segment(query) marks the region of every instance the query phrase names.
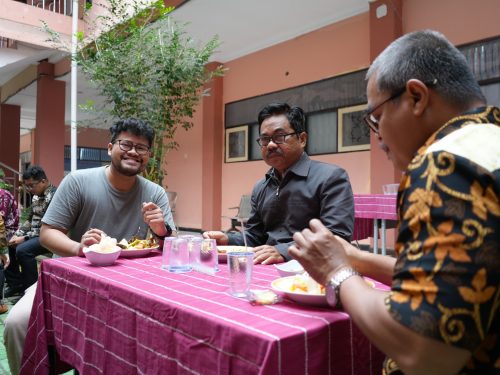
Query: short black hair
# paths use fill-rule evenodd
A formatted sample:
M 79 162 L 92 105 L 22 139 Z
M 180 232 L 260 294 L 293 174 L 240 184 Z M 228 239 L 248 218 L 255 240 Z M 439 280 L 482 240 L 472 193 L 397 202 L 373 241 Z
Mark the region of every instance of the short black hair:
M 36 165 L 31 165 L 23 172 L 22 176 L 23 180 L 25 180 L 32 179 L 36 181 L 40 181 L 47 178 L 45 171 L 40 166 Z
M 282 102 L 275 102 L 267 105 L 259 112 L 258 117 L 259 128 L 264 120 L 270 117 L 277 115 L 285 114 L 290 124 L 296 133 L 300 133 L 305 132 L 305 124 L 306 120 L 304 112 L 301 108 L 296 106 L 292 107 L 286 103 Z
M 133 118 L 129 118 L 121 120 L 114 123 L 112 127 L 110 127 L 111 139 L 111 143 L 114 143 L 122 132 L 128 132 L 136 136 L 141 136 L 146 138 L 149 143 L 149 147 L 152 147 L 155 135 L 154 129 L 145 121 Z

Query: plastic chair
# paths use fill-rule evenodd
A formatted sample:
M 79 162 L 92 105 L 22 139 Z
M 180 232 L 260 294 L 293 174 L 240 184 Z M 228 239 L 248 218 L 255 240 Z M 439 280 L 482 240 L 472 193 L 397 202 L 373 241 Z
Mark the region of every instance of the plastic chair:
M 247 222 L 251 212 L 251 195 L 242 195 L 239 206 L 237 207 L 231 207 L 228 209 L 238 209 L 237 215 L 233 216 L 222 216 L 231 219 L 231 227 L 225 232 L 237 231 L 241 230 L 238 227 Z

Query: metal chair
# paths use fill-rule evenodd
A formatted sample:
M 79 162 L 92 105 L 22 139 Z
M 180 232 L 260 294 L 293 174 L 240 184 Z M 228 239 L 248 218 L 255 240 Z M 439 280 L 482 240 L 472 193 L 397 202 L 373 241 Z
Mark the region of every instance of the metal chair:
M 233 216 L 222 216 L 231 219 L 231 226 L 226 232 L 236 231 L 240 231 L 241 225 L 247 222 L 251 212 L 251 195 L 242 195 L 239 206 L 235 207 L 231 207 L 228 209 L 238 209 L 237 215 Z

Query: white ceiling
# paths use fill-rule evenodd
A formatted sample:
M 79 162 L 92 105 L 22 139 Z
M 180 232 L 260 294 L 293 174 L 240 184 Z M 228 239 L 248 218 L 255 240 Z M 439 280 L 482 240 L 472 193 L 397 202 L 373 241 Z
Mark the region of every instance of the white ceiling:
M 368 0 L 267 0 L 190 0 L 172 12 L 172 18 L 179 22 L 184 23 L 186 32 L 196 41 L 204 43 L 217 34 L 221 44 L 217 51 L 212 57 L 213 61 L 226 62 L 299 36 L 303 34 L 364 12 L 368 11 Z M 21 123 L 22 133 L 35 127 L 36 82 L 9 98 L 7 104 L 21 105 Z M 0 67 L 0 85 L 30 65 L 44 58 L 54 61 L 61 58 L 59 51 L 33 49 L 32 54 Z M 82 103 L 95 95 L 79 74 L 78 91 L 78 102 Z M 59 78 L 67 82 L 66 123 L 70 123 L 70 74 Z M 5 49 L 0 49 L 0 61 L 5 61 Z M 81 119 L 84 115 L 79 112 L 76 118 Z

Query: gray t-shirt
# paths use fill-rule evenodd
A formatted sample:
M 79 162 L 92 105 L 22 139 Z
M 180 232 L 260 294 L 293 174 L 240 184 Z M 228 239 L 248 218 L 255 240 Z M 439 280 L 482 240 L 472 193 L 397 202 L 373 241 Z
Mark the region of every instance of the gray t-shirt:
M 136 234 L 140 238 L 145 238 L 148 227 L 143 220 L 142 209 L 143 202 L 153 202 L 161 208 L 164 214 L 165 221 L 172 229 L 176 230 L 165 190 L 160 186 L 140 176 L 131 191 L 121 192 L 112 187 L 105 174 L 106 167 L 98 167 L 89 169 L 79 170 L 69 174 L 64 178 L 42 220 L 46 224 L 69 231 L 68 235 L 73 240 L 80 242 L 82 235 L 90 228 L 100 229 L 110 236 L 116 238 L 119 242 L 122 238 L 129 239 Z

